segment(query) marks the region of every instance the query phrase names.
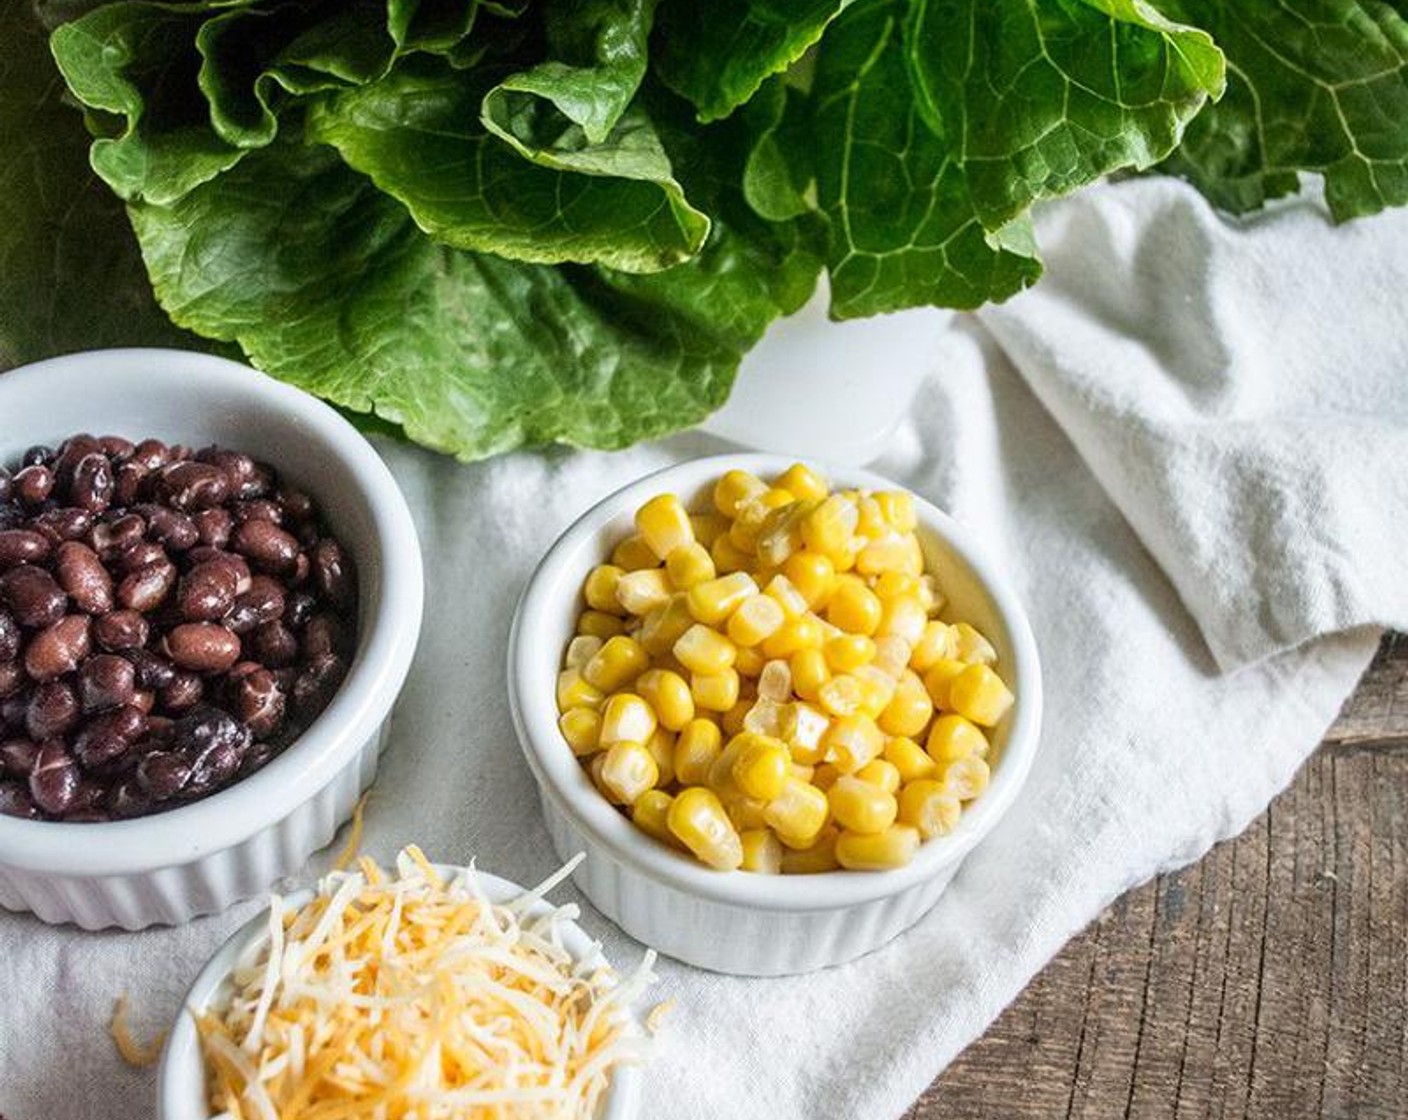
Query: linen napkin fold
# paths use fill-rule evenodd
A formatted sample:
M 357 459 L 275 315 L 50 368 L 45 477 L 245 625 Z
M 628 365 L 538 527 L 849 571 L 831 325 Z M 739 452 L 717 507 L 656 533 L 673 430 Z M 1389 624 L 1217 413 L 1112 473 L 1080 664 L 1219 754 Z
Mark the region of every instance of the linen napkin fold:
M 1370 660 L 1379 623 L 1408 625 L 1401 588 L 1408 380 L 1400 375 L 1405 322 L 1389 296 L 1408 282 L 1408 216 L 1393 215 L 1331 230 L 1312 205 L 1289 206 L 1235 231 L 1177 183 L 1139 182 L 1101 188 L 1050 209 L 1041 222 L 1050 270 L 1043 286 L 949 334 L 939 375 L 924 384 L 880 469 L 980 530 L 1019 585 L 1042 653 L 1047 710 L 1041 751 L 1021 798 L 925 920 L 861 962 L 808 976 L 768 980 L 722 977 L 663 961 L 654 998 L 676 1000 L 647 1079 L 645 1120 L 894 1120 L 1067 939 L 1122 890 L 1238 831 L 1285 785 Z M 572 517 L 615 487 L 669 461 L 723 449 L 705 436 L 689 435 L 628 452 L 519 454 L 466 468 L 400 445 L 378 444 L 409 497 L 427 558 L 428 620 L 368 812 L 364 849 L 386 860 L 405 842 L 531 884 L 557 865 L 506 714 L 503 650 L 515 596 L 534 561 Z M 131 992 L 136 1030 L 156 1030 L 176 1013 L 182 990 L 220 940 L 258 908 L 252 903 L 176 930 L 97 935 L 47 928 L 30 917 L 0 914 L 0 1110 L 11 1120 L 127 1120 L 152 1115 L 152 1074 L 123 1068 L 104 1029 L 114 995 Z M 587 905 L 582 922 L 624 966 L 642 951 Z

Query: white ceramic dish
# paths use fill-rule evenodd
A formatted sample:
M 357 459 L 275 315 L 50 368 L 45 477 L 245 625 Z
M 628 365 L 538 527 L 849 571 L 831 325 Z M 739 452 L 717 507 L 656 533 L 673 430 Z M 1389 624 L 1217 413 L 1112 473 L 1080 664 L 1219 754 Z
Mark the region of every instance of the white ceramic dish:
M 74 922 L 88 929 L 179 923 L 260 893 L 329 842 L 373 778 L 387 718 L 407 674 L 420 629 L 423 584 L 419 546 L 406 502 L 385 465 L 364 438 L 327 404 L 249 368 L 217 357 L 170 350 L 128 349 L 88 352 L 45 361 L 0 375 L 0 462 L 12 462 L 31 444 L 52 442 L 79 431 L 159 438 L 196 447 L 215 442 L 267 460 L 317 499 L 333 531 L 356 558 L 360 588 L 358 645 L 347 678 L 326 710 L 288 750 L 253 775 L 202 801 L 148 817 L 112 823 L 74 824 L 27 821 L 0 815 L 0 907 L 32 911 L 48 923 Z
M 908 867 L 881 873 L 835 872 L 797 877 L 715 871 L 643 835 L 599 794 L 562 739 L 556 724 L 555 682 L 563 650 L 573 632 L 584 577 L 632 527 L 633 512 L 651 495 L 673 491 L 692 508 L 705 508 L 712 481 L 734 467 L 772 478 L 792 460 L 763 453 L 707 457 L 664 469 L 622 489 L 589 510 L 558 539 L 533 574 L 518 607 L 510 640 L 508 677 L 514 721 L 525 757 L 537 781 L 550 832 L 559 856 L 588 853 L 574 879 L 596 906 L 634 937 L 669 956 L 708 969 L 735 974 L 778 975 L 809 971 L 851 960 L 886 943 L 930 910 L 965 858 L 1014 802 L 1037 750 L 1042 704 L 1041 677 L 1036 647 L 1022 607 L 1004 577 L 970 532 L 930 504 L 916 498 L 920 538 L 930 570 L 937 571 L 953 617 L 971 621 L 991 639 L 1017 701 L 994 733 L 992 784 L 967 808 L 952 834 L 926 843 Z M 897 485 L 862 469 L 825 470 L 834 485 L 879 490 Z
M 204 1067 L 194 1018 L 220 998 L 228 998 L 228 977 L 237 959 L 248 947 L 267 938 L 267 913 L 262 913 L 237 931 L 209 961 L 189 990 L 163 1050 L 158 1076 L 158 1120 L 207 1120 L 211 1114 L 206 1102 Z M 598 1120 L 632 1120 L 638 1116 L 642 1073 L 638 1066 L 620 1066 L 599 1112 Z M 600 947 L 575 922 L 563 922 L 563 946 L 578 960 L 601 961 Z M 504 879 L 481 872 L 474 872 L 490 902 L 501 903 L 525 894 L 525 888 Z M 312 889 L 295 892 L 285 900 L 293 907 L 305 906 L 315 895 Z M 527 912 L 539 916 L 552 908 L 541 900 Z M 444 878 L 460 873 L 460 869 L 436 864 Z

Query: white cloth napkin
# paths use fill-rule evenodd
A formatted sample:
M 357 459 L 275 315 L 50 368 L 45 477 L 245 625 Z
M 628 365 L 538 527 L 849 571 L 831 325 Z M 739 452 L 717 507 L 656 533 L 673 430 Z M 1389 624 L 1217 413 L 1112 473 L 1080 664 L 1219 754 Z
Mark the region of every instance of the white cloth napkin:
M 809 976 L 768 981 L 719 977 L 665 962 L 655 998 L 677 1000 L 648 1079 L 645 1120 L 894 1120 L 1070 936 L 1127 887 L 1198 856 L 1258 814 L 1317 742 L 1374 651 L 1377 624 L 1408 625 L 1408 312 L 1408 213 L 1331 229 L 1313 201 L 1294 202 L 1250 223 L 1229 224 L 1177 183 L 1145 180 L 1097 189 L 1047 211 L 1040 226 L 1050 272 L 1039 288 L 949 334 L 940 375 L 925 383 L 880 470 L 976 526 L 1012 572 L 1028 605 L 1045 666 L 1048 709 L 1041 753 L 1022 797 L 923 922 L 886 948 L 855 964 Z M 720 448 L 697 434 L 621 454 L 519 454 L 468 468 L 396 445 L 381 444 L 415 511 L 428 564 L 428 622 L 369 809 L 364 849 L 383 859 L 411 840 L 445 861 L 467 860 L 528 884 L 556 867 L 504 704 L 504 645 L 514 598 L 533 561 L 575 514 L 615 487 L 662 463 Z M 105 1031 L 115 995 L 131 993 L 137 1033 L 154 1033 L 177 1012 L 181 992 L 219 941 L 257 908 L 252 903 L 181 929 L 95 935 L 49 928 L 26 916 L 0 916 L 0 1111 L 11 1120 L 131 1120 L 152 1115 L 152 1073 L 124 1068 Z M 583 922 L 624 966 L 641 952 L 588 907 Z

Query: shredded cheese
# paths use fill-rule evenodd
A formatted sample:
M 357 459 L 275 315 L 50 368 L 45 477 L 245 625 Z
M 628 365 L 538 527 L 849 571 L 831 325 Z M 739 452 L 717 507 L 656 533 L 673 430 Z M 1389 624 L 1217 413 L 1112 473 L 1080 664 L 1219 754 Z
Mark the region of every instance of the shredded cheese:
M 529 911 L 572 867 L 504 905 L 490 902 L 470 867 L 445 880 L 419 849 L 411 846 L 399 855 L 394 873 L 385 873 L 364 855 L 354 871 L 337 870 L 321 882 L 314 901 L 295 911 L 276 897 L 270 907 L 268 935 L 235 963 L 229 998 L 198 1019 L 213 1111 L 237 1120 L 594 1120 L 617 1067 L 645 1059 L 649 1037 L 636 1027 L 628 1008 L 652 980 L 653 952 L 625 982 L 597 960 L 577 960 L 563 945 L 562 925 L 578 915 L 572 904 L 534 915 Z
M 365 807 L 371 792 L 367 791 L 360 797 L 353 810 L 351 827 L 343 850 L 336 858 L 333 865 L 333 871 L 344 871 L 357 859 L 363 832 Z
M 159 1060 L 166 1033 L 160 1032 L 150 1045 L 143 1047 L 132 1036 L 127 1022 L 128 998 L 124 993 L 116 1001 L 110 1024 L 110 1033 L 121 1057 L 130 1065 L 139 1068 L 145 1068 L 154 1065 Z

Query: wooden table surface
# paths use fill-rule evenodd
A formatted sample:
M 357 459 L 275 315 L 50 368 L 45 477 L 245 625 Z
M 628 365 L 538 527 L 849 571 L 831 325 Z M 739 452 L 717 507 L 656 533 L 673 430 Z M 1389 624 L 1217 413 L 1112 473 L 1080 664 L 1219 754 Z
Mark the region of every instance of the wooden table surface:
M 1131 890 L 1062 951 L 988 1030 L 930 1087 L 904 1120 L 1099 1118 L 1220 1118 L 1406 1120 L 1408 1104 L 1408 634 L 1389 637 L 1317 753 L 1308 760 L 1293 783 L 1245 833 L 1214 848 L 1201 862 Z

